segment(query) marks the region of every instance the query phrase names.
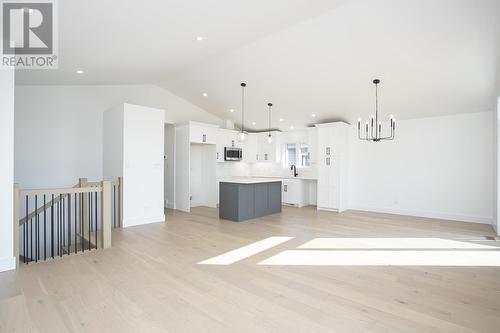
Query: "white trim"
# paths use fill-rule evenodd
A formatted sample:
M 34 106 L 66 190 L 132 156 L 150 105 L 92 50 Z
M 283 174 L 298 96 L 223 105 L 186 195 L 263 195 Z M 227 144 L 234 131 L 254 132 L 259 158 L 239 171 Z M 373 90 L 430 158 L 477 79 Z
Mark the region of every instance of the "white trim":
M 363 206 L 350 206 L 348 210 L 355 210 L 373 212 L 392 214 L 410 216 L 429 218 L 454 221 L 475 223 L 486 224 L 492 224 L 492 217 L 479 216 L 459 215 L 446 213 L 426 211 L 399 209 L 381 207 Z
M 165 216 L 164 214 L 159 216 L 146 218 L 128 219 L 123 219 L 123 224 L 124 228 L 141 225 L 152 223 L 157 223 L 166 221 L 165 220 Z
M 317 206 L 317 210 L 322 211 L 337 212 L 337 213 L 339 212 L 338 209 L 333 208 L 329 208 Z
M 0 272 L 2 272 L 16 269 L 16 258 L 14 257 L 7 257 L 5 258 L 0 258 Z

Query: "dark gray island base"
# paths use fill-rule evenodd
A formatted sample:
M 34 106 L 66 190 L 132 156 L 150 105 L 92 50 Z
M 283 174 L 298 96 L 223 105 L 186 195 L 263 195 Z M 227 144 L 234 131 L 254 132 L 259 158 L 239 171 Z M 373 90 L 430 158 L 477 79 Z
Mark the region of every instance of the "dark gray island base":
M 281 212 L 281 180 L 274 181 L 264 180 L 246 180 L 242 181 L 221 181 L 219 189 L 219 216 L 220 218 L 239 222 Z

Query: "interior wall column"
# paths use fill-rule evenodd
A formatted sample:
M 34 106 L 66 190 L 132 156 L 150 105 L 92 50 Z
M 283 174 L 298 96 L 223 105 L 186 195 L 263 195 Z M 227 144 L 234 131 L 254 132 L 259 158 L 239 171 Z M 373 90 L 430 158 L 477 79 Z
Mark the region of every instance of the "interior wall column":
M 14 217 L 13 199 L 14 187 L 14 84 L 14 70 L 6 69 L 0 69 L 0 199 L 0 272 L 15 269 L 16 265 L 16 261 L 14 257 L 14 225 L 13 221 Z

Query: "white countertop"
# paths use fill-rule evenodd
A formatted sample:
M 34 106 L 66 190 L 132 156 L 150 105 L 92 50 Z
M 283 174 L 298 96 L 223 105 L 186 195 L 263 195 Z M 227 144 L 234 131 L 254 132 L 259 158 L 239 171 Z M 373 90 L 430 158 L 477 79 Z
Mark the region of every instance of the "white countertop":
M 278 178 L 284 180 L 292 179 L 307 180 L 317 180 L 317 178 L 309 177 L 301 177 L 300 175 L 296 177 L 288 176 L 268 176 L 258 176 L 258 178 Z
M 288 180 L 292 179 L 303 180 L 310 180 L 314 181 L 318 180 L 314 178 L 290 177 L 267 176 L 260 176 L 258 177 L 237 177 L 225 178 L 217 179 L 217 181 L 222 182 L 232 183 L 249 184 L 258 183 L 275 182 Z
M 281 178 L 273 178 L 263 177 L 259 178 L 255 177 L 233 177 L 235 178 L 224 179 L 220 179 L 217 181 L 222 182 L 228 183 L 247 184 L 263 183 L 274 182 L 279 182 L 284 180 Z

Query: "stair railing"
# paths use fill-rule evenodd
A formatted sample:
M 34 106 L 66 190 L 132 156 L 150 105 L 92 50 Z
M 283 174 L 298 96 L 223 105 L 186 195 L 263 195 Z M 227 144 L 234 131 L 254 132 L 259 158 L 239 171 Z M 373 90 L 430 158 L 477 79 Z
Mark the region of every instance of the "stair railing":
M 111 229 L 122 226 L 122 177 L 115 181 L 88 182 L 86 178 L 81 178 L 78 184 L 70 188 L 40 189 L 20 189 L 18 185 L 14 185 L 14 252 L 18 262 L 28 263 L 49 260 L 64 256 L 97 249 L 111 247 Z

